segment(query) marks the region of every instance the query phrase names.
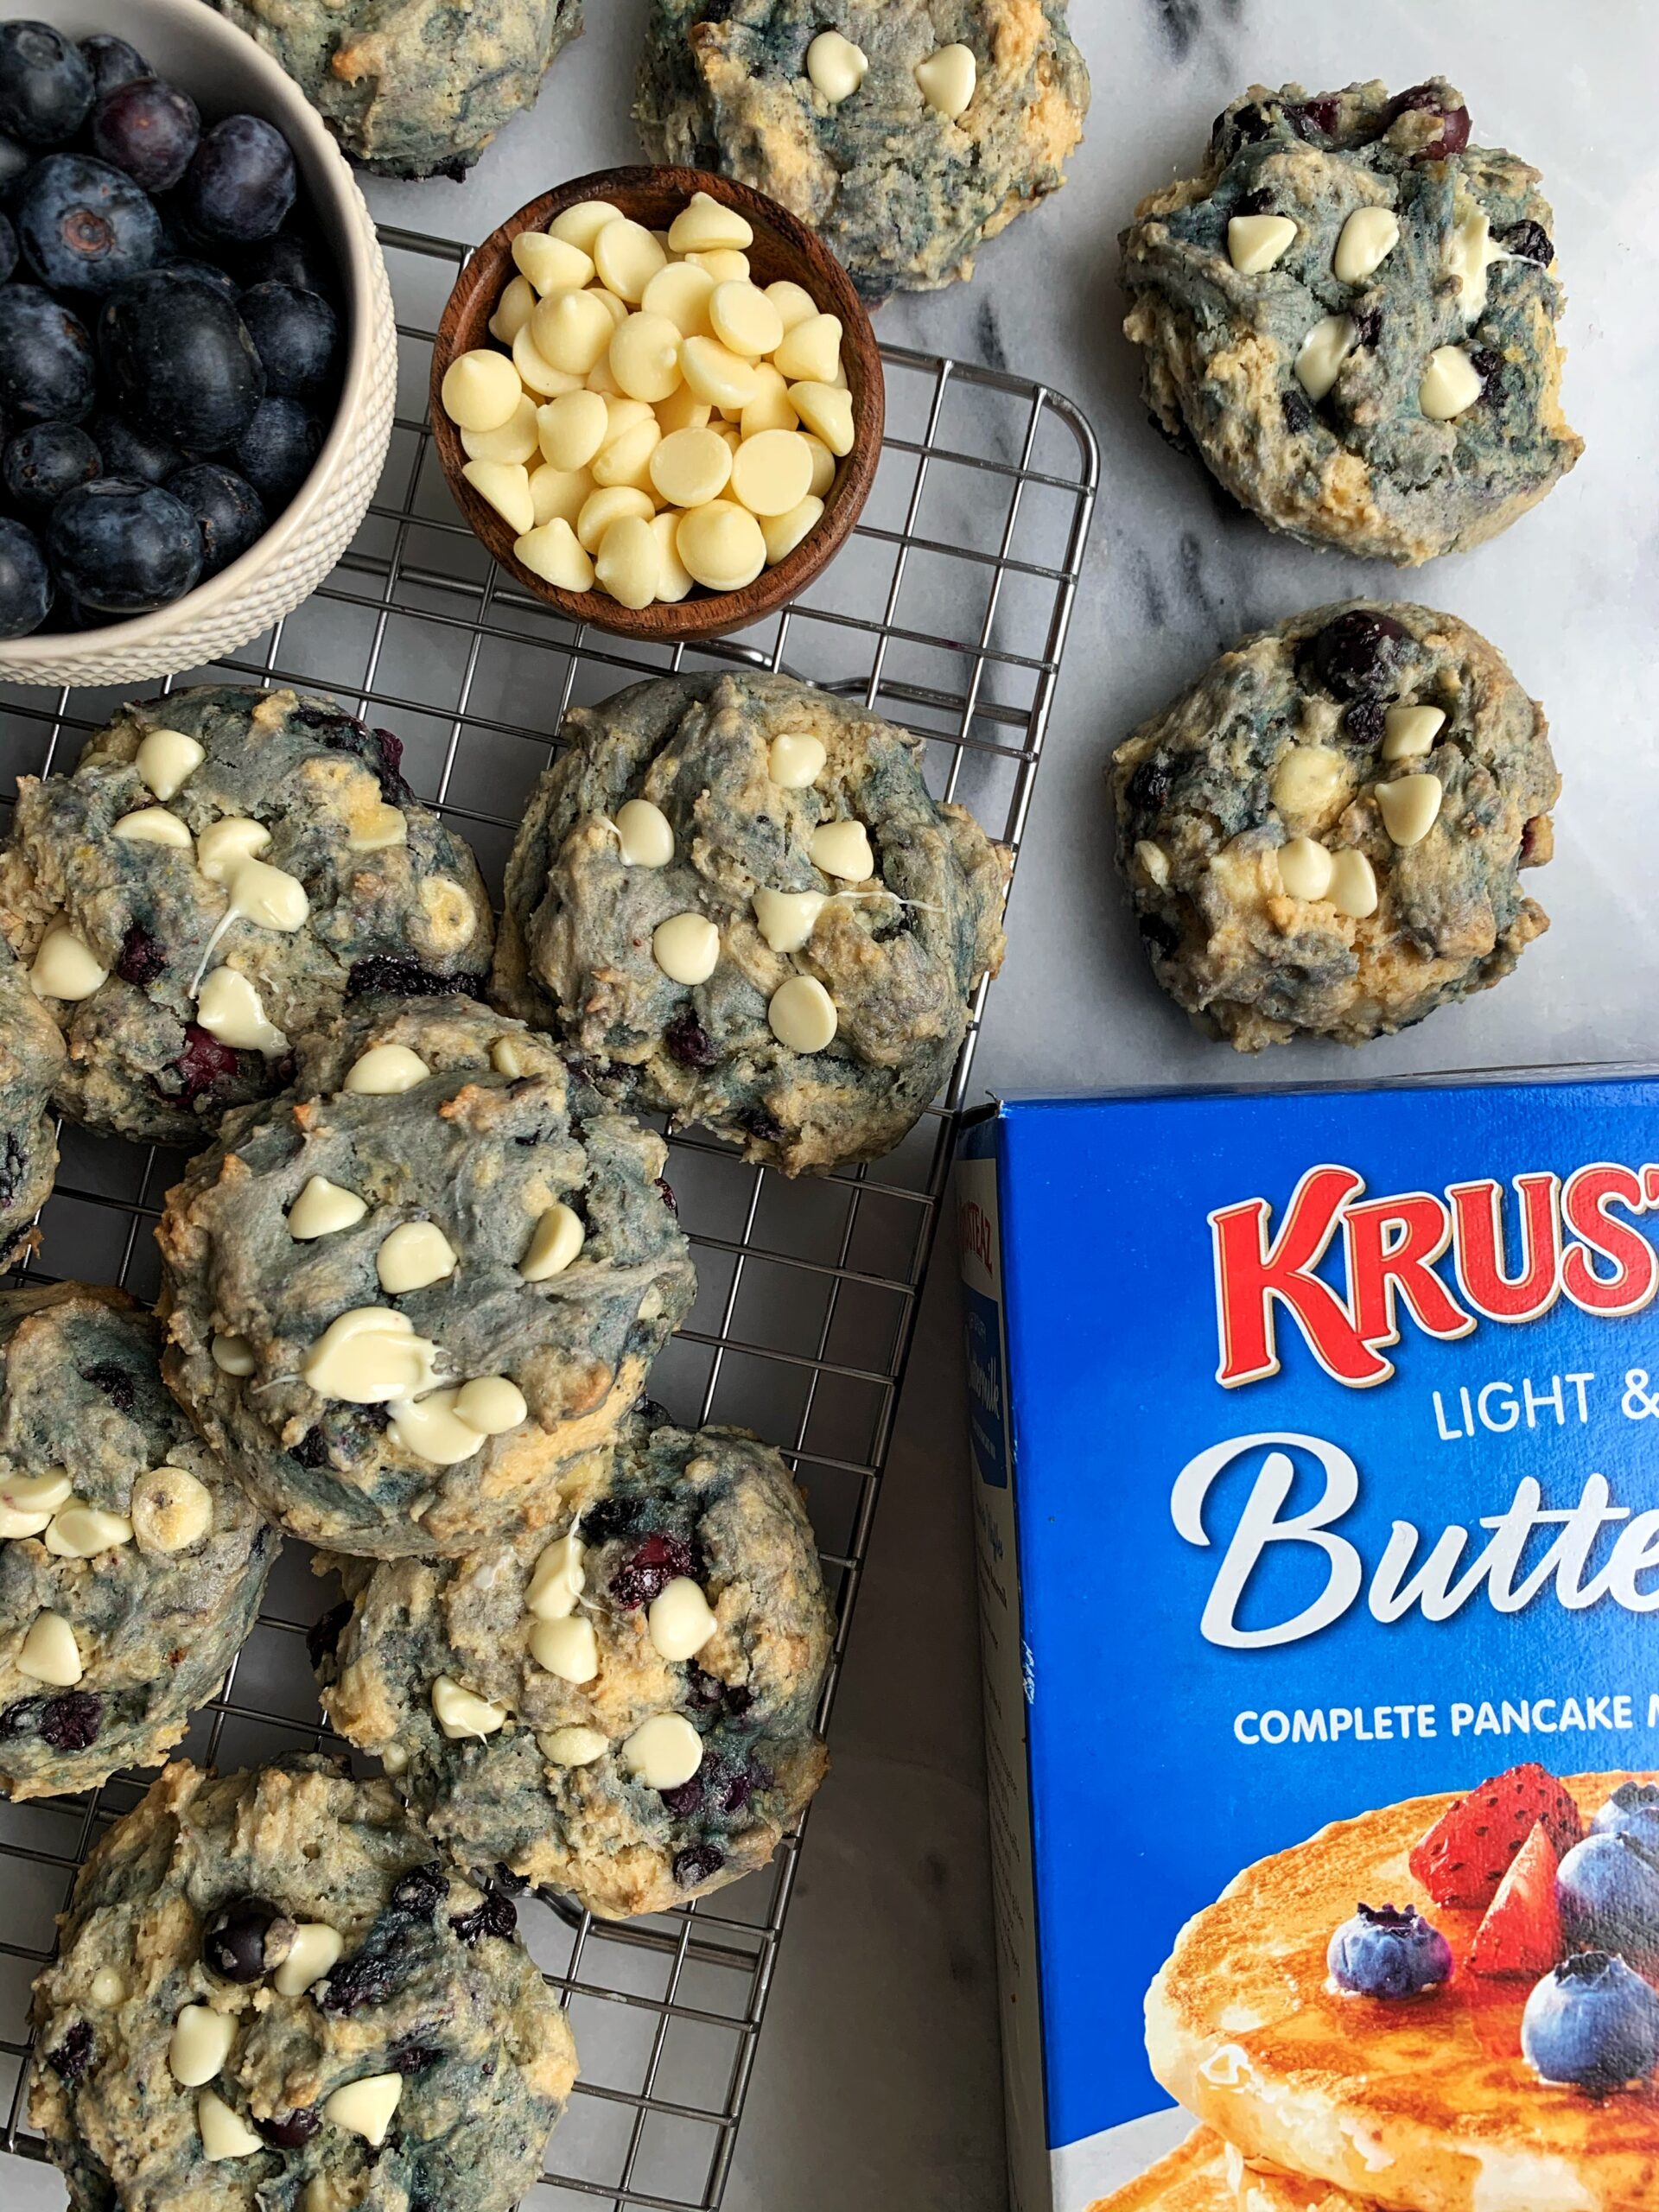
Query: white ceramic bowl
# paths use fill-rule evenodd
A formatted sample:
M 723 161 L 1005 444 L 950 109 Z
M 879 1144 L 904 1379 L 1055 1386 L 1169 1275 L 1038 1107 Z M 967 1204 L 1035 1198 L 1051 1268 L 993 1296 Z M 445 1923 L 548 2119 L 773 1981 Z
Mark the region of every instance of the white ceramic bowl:
M 175 673 L 230 654 L 296 607 L 335 566 L 362 521 L 384 467 L 391 427 L 397 372 L 397 342 L 390 288 L 372 219 L 348 165 L 296 84 L 253 41 L 198 0 L 0 0 L 0 18 L 48 19 L 74 38 L 110 32 L 135 45 L 158 73 L 188 90 L 209 123 L 235 111 L 258 113 L 281 130 L 294 151 L 309 204 L 336 264 L 345 313 L 346 358 L 338 410 L 314 468 L 294 499 L 248 552 L 175 602 L 156 613 L 86 632 L 41 632 L 0 645 L 0 683 L 67 685 L 100 684 Z

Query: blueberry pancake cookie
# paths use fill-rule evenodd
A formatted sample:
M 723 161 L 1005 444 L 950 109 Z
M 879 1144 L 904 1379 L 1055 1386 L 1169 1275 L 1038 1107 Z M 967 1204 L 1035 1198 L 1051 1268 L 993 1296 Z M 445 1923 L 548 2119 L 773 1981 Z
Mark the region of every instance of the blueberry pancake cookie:
M 1556 323 L 1565 300 L 1556 273 L 1552 213 L 1535 170 L 1505 150 L 1472 145 L 1463 95 L 1439 78 L 1392 98 L 1379 80 L 1311 98 L 1298 86 L 1252 89 L 1217 118 L 1202 174 L 1152 194 L 1123 237 L 1123 281 L 1134 301 L 1125 330 L 1144 350 L 1145 396 L 1156 423 L 1177 442 L 1191 442 L 1220 483 L 1268 524 L 1303 539 L 1409 566 L 1492 538 L 1537 502 L 1574 463 L 1583 448 L 1561 414 Z
M 645 1414 L 629 1424 L 612 1459 L 596 1454 L 563 1523 L 452 1561 L 338 1562 L 354 1602 L 341 1610 L 336 1648 L 321 1659 L 325 1709 L 347 1738 L 383 1758 L 434 1839 L 467 1865 L 505 1867 L 610 1918 L 659 1910 L 753 1871 L 766 1860 L 821 1779 L 827 1761 L 813 1724 L 834 1630 L 804 1505 L 780 1457 L 746 1432 L 716 1427 L 691 1433 Z
M 652 1359 L 690 1307 L 696 1280 L 663 1173 L 664 1145 L 572 1076 L 548 1042 L 467 1000 L 365 1001 L 302 1048 L 295 1090 L 229 1119 L 221 1142 L 190 1164 L 160 1223 L 168 1379 L 194 1421 L 281 1526 L 308 1539 L 373 1556 L 457 1553 L 556 1512 L 561 1465 L 610 1439 L 638 1396 Z
M 536 102 L 543 72 L 582 27 L 582 0 L 469 0 L 459 9 L 448 0 L 212 0 L 221 13 L 258 41 L 296 79 L 349 156 L 372 172 L 413 180 L 435 175 L 460 180 L 504 124 Z
M 562 2113 L 577 2069 L 569 2028 L 535 1963 L 516 1937 L 512 1900 L 439 1866 L 385 1782 L 355 1783 L 326 1758 L 300 1754 L 254 1772 L 213 1778 L 183 1761 L 169 1766 L 138 1806 L 103 1835 L 76 1881 L 55 1960 L 37 1979 L 33 2011 L 39 2050 L 29 2110 L 79 2212 L 127 2207 L 197 2212 L 505 2212 L 537 2179 L 547 2134 Z
M 877 302 L 896 289 L 929 289 L 971 276 L 978 246 L 1063 184 L 1066 161 L 1081 139 L 1090 90 L 1086 65 L 1069 34 L 1062 0 L 652 0 L 634 112 L 652 159 L 721 172 L 769 194 L 820 233 L 867 298 Z
M 10 1255 L 22 1231 L 51 1193 L 57 1161 L 56 1130 L 47 1108 L 64 1061 L 64 1045 L 57 1026 L 30 984 L 25 971 L 0 942 L 0 1261 Z
M 567 718 L 566 745 L 533 796 L 509 863 L 493 995 L 516 1014 L 557 1033 L 646 1105 L 709 1126 L 790 1173 L 877 1156 L 897 1145 L 945 1080 L 963 1035 L 974 988 L 1001 963 L 1007 858 L 962 807 L 934 801 L 923 782 L 921 741 L 834 696 L 779 675 L 745 674 L 654 679 Z
M 124 708 L 67 777 L 20 779 L 13 840 L 0 859 L 0 929 L 60 1026 L 69 1051 L 55 1093 L 60 1109 L 91 1127 L 155 1141 L 195 1144 L 212 1135 L 225 1109 L 278 1092 L 289 1077 L 290 1043 L 362 991 L 478 990 L 492 955 L 490 906 L 471 850 L 404 785 L 397 739 L 355 721 L 328 700 L 237 687 L 206 687 Z
M 1246 1051 L 1306 1033 L 1354 1044 L 1398 1030 L 1504 977 L 1548 919 L 1520 887 L 1518 871 L 1551 858 L 1553 808 L 1560 790 L 1543 714 L 1488 643 L 1457 620 L 1417 605 L 1359 602 L 1314 610 L 1247 639 L 1219 658 L 1188 692 L 1139 728 L 1113 756 L 1118 857 L 1158 981 L 1205 1028 Z
M 217 1688 L 253 1624 L 278 1539 L 195 1435 L 160 1381 L 161 1330 L 150 1315 L 115 1288 L 64 1284 L 0 1294 L 0 1795 L 19 1799 L 90 1789 L 122 1767 L 157 1764 Z

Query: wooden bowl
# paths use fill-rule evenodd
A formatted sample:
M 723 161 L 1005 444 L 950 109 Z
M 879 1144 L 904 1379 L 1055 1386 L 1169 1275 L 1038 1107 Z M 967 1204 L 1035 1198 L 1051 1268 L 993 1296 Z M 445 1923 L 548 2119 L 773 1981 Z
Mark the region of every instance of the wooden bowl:
M 520 208 L 473 252 L 458 276 L 439 326 L 431 363 L 430 416 L 435 441 L 450 491 L 473 531 L 520 588 L 572 620 L 634 639 L 670 641 L 728 635 L 756 622 L 798 594 L 834 556 L 852 530 L 870 490 L 879 461 L 884 420 L 884 381 L 877 342 L 866 309 L 846 271 L 813 232 L 771 199 L 734 181 L 686 168 L 634 166 L 601 170 L 565 183 Z M 517 271 L 510 253 L 513 239 L 525 230 L 543 230 L 566 208 L 588 199 L 607 199 L 648 229 L 664 229 L 696 191 L 739 211 L 755 232 L 748 254 L 753 281 L 763 286 L 783 278 L 798 283 L 842 325 L 842 357 L 853 405 L 854 442 L 824 499 L 824 513 L 801 544 L 741 590 L 720 593 L 696 585 L 685 599 L 631 611 L 604 593 L 562 591 L 533 575 L 513 556 L 513 530 L 464 480 L 461 435 L 443 412 L 439 396 L 444 374 L 456 354 L 495 344 L 486 327 L 504 289 Z

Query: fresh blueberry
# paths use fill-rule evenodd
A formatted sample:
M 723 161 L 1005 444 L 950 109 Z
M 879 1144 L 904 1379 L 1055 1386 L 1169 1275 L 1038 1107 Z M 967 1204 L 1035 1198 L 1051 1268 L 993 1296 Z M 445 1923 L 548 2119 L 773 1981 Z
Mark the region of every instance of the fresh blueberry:
M 85 429 L 70 423 L 49 423 L 27 426 L 7 443 L 0 467 L 0 477 L 8 498 L 19 511 L 42 522 L 58 499 L 78 485 L 90 481 L 100 473 L 101 460 L 98 446 Z
M 104 474 L 147 483 L 162 484 L 184 467 L 183 456 L 175 447 L 148 435 L 114 413 L 99 412 L 91 420 L 87 429 L 101 454 Z
M 231 448 L 247 429 L 264 396 L 264 372 L 250 336 L 235 309 L 213 286 L 164 266 L 149 270 L 119 288 L 105 301 L 98 323 L 99 352 L 118 410 L 145 430 L 195 450 L 212 452 Z
M 238 306 L 241 295 L 238 287 L 225 271 L 211 263 L 188 255 L 171 257 L 166 264 L 175 275 L 185 276 L 207 285 L 218 293 L 233 306 Z
M 202 576 L 213 576 L 245 552 L 263 535 L 268 523 L 264 508 L 253 487 L 232 471 L 216 463 L 200 462 L 183 468 L 168 480 L 167 489 L 189 510 L 200 531 L 203 548 Z
M 126 84 L 101 99 L 93 110 L 91 126 L 92 148 L 100 159 L 124 171 L 149 194 L 168 191 L 181 179 L 196 149 L 200 136 L 200 117 L 194 101 L 180 89 L 152 76 Z
M 111 35 L 99 34 L 79 41 L 79 52 L 91 70 L 95 99 L 101 99 L 123 85 L 151 74 L 148 63 L 129 42 Z
M 1659 1866 L 1659 1785 L 1649 1783 L 1629 1782 L 1622 1784 L 1591 1821 L 1592 1833 L 1618 1834 L 1655 1864 Z
M 1343 1992 L 1382 1999 L 1400 1999 L 1415 1996 L 1447 1980 L 1453 1967 L 1451 1948 L 1444 1936 L 1414 1909 L 1372 1908 L 1362 1904 L 1355 1917 L 1339 1928 L 1331 1940 L 1326 1958 L 1335 1983 Z
M 64 143 L 79 130 L 93 103 L 94 85 L 92 69 L 74 44 L 48 22 L 23 20 L 0 23 L 0 130 L 27 146 L 46 148 Z
M 232 449 L 237 468 L 257 492 L 270 512 L 278 512 L 289 503 L 308 474 L 321 448 L 323 435 L 321 423 L 298 401 L 286 397 L 264 398 Z
M 277 1907 L 265 1899 L 245 1896 L 228 1902 L 212 1915 L 202 1931 L 202 1957 L 209 1970 L 219 1977 L 241 1985 L 260 1980 L 268 1970 L 267 1949 L 271 1930 L 284 1920 Z M 291 1924 L 284 1923 L 283 1931 L 291 1941 Z
M 1659 2062 L 1659 1996 L 1623 1959 L 1597 1949 L 1572 1955 L 1533 1988 L 1523 2011 L 1521 2036 L 1523 2056 L 1544 2082 L 1605 2093 L 1649 2077 Z
M 96 386 L 96 368 L 90 336 L 82 321 L 45 291 L 30 283 L 14 283 L 0 288 L 0 405 L 16 423 L 55 420 L 79 422 L 91 410 Z
M 1553 243 L 1548 232 L 1536 221 L 1527 219 L 1502 233 L 1499 241 L 1511 255 L 1548 268 L 1555 256 Z
M 1592 1834 L 1566 1853 L 1557 1872 L 1557 1893 L 1568 1942 L 1580 1948 L 1607 1950 L 1625 1955 L 1639 1964 L 1659 1957 L 1659 1871 L 1626 1832 Z
M 33 167 L 18 203 L 17 226 L 24 258 L 41 283 L 61 291 L 103 294 L 154 264 L 161 247 L 162 229 L 151 201 L 140 186 L 106 162 L 74 153 L 53 154 Z
M 227 118 L 204 135 L 185 174 L 182 188 L 186 219 L 195 234 L 208 239 L 249 242 L 270 237 L 279 230 L 295 200 L 298 177 L 292 152 L 279 131 L 261 118 L 243 113 Z
M 38 630 L 45 620 L 52 599 L 52 582 L 46 559 L 37 538 L 18 520 L 0 516 L 0 641 L 22 637 Z
M 1303 654 L 1313 677 L 1333 696 L 1343 702 L 1382 696 L 1394 687 L 1408 632 L 1395 618 L 1361 608 L 1350 608 L 1332 620 L 1304 643 Z
M 253 244 L 239 259 L 238 265 L 249 287 L 274 281 L 328 297 L 338 289 L 334 267 L 325 249 L 314 238 L 292 231 L 284 231 L 271 238 Z
M 124 617 L 149 612 L 176 601 L 199 581 L 204 559 L 201 536 L 189 509 L 167 489 L 117 478 L 100 478 L 68 493 L 54 510 L 48 533 L 48 556 L 56 578 L 82 606 L 101 613 Z
M 268 394 L 302 398 L 315 396 L 326 386 L 334 365 L 339 338 L 339 321 L 328 302 L 315 293 L 273 280 L 254 285 L 241 295 L 239 310 L 265 368 Z
M 19 247 L 16 230 L 9 217 L 0 213 L 0 285 L 9 282 L 16 270 L 19 255 Z

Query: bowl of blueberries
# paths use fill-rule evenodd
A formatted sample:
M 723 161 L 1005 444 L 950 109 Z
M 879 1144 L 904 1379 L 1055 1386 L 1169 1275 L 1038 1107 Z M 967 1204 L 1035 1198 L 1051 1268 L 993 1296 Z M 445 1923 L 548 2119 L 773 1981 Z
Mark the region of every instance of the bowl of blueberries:
M 197 0 L 54 5 L 52 21 L 0 8 L 0 683 L 78 684 L 172 674 L 230 654 L 296 607 L 333 568 L 360 524 L 385 461 L 396 388 L 396 339 L 389 289 L 373 227 L 347 166 L 296 86 L 251 40 Z

